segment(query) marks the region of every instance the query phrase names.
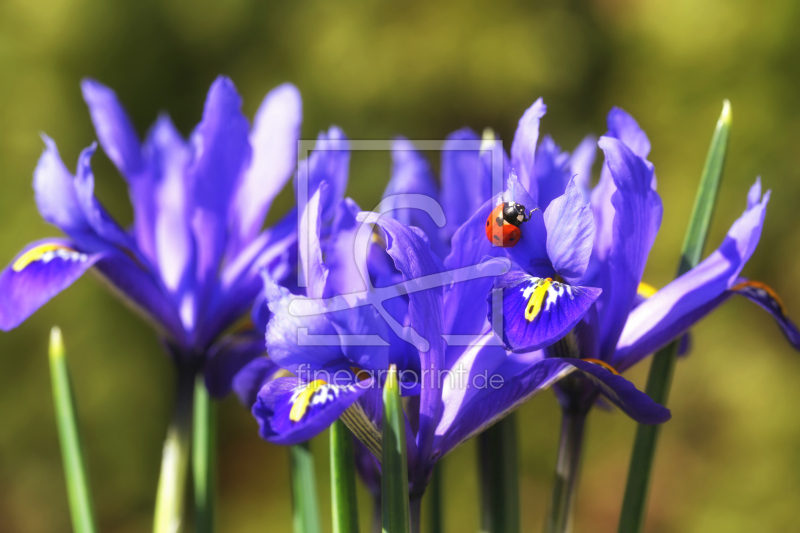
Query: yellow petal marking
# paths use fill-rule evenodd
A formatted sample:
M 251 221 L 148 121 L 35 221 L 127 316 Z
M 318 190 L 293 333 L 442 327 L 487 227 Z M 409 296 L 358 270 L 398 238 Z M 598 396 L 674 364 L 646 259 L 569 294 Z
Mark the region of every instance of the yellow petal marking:
M 311 400 L 315 392 L 327 384 L 324 380 L 314 380 L 306 385 L 304 389 L 299 394 L 294 401 L 289 417 L 291 421 L 296 422 L 300 421 L 306 413 Z
M 552 278 L 546 278 L 545 280 L 539 281 L 537 286 L 534 290 L 529 299 L 527 306 L 526 305 L 525 317 L 528 322 L 533 321 L 540 312 L 547 292 L 552 283 Z
M 70 248 L 61 244 L 53 243 L 44 243 L 29 250 L 24 253 L 13 263 L 12 268 L 14 272 L 20 272 L 33 262 L 40 260 L 45 253 L 57 250 L 66 250 L 71 252 L 75 252 Z
M 653 296 L 658 290 L 650 284 L 643 282 L 638 285 L 637 294 L 645 298 L 649 298 Z

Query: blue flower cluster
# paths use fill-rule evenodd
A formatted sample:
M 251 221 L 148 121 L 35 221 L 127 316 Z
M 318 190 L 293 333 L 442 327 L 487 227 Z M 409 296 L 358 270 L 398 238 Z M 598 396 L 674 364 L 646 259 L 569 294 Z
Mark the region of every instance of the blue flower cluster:
M 231 80 L 218 78 L 209 91 L 201 122 L 186 140 L 163 115 L 141 142 L 113 91 L 92 80 L 81 85 L 102 148 L 128 183 L 136 221 L 131 229 L 122 228 L 95 198 L 91 162 L 95 144 L 82 151 L 74 174 L 64 164 L 49 137 L 34 174 L 35 199 L 42 217 L 67 235 L 30 244 L 0 274 L 0 329 L 11 330 L 91 268 L 153 323 L 179 368 L 204 373 L 208 390 L 217 397 L 234 391 L 257 419 L 263 439 L 287 446 L 309 440 L 341 417 L 367 449 L 380 458 L 383 382 L 391 365 L 397 368 L 405 398 L 410 495 L 422 497 L 437 461 L 542 390 L 553 386 L 564 409 L 586 412 L 599 401 L 609 401 L 639 423 L 659 424 L 671 414 L 620 374 L 675 339 L 733 295 L 745 296 L 771 314 L 793 347 L 800 349 L 800 335 L 773 289 L 740 275 L 759 241 L 769 197 L 757 179 L 747 194 L 745 208 L 717 249 L 695 267 L 658 291 L 643 281 L 644 270 L 663 217 L 648 137 L 631 116 L 616 107 L 608 114 L 608 130 L 599 140 L 588 136 L 570 155 L 538 131 L 547 107 L 540 98 L 522 115 L 508 156 L 490 130 L 480 136 L 467 128 L 452 133 L 443 144 L 439 179 L 412 142 L 401 138 L 392 143 L 392 176 L 379 207 L 367 212 L 346 196 L 351 143 L 336 126 L 320 134 L 308 157 L 297 162 L 302 110 L 298 89 L 284 84 L 266 95 L 251 128 Z M 271 204 L 293 175 L 297 206 L 271 227 L 262 228 Z M 603 159 L 598 184 L 591 181 L 598 146 Z M 358 461 L 369 471 L 370 459 Z

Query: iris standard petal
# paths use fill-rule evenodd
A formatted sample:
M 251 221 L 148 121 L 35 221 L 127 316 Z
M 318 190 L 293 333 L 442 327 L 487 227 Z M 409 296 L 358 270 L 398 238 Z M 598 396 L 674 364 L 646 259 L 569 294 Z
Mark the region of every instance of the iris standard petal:
M 555 274 L 547 250 L 547 233 L 542 210 L 537 210 L 530 213 L 530 220 L 522 224 L 520 241 L 513 247 L 504 249 L 507 256 L 515 263 L 525 270 L 539 274 Z M 508 178 L 508 188 L 504 193 L 502 199 L 498 199 L 497 203 L 513 201 L 522 205 L 529 211 L 537 206 L 513 171 Z M 489 220 L 484 220 L 485 225 Z
M 407 225 L 418 227 L 427 235 L 432 249 L 443 258 L 445 248 L 439 234 L 440 229 L 430 214 L 421 209 L 418 200 L 408 195 L 424 195 L 438 203 L 438 192 L 435 180 L 429 164 L 411 142 L 403 138 L 393 140 L 392 147 L 392 173 L 391 178 L 383 194 L 381 205 L 381 211 Z
M 297 444 L 308 440 L 327 428 L 333 422 L 372 386 L 372 379 L 360 382 L 339 385 L 318 380 L 304 383 L 295 377 L 277 378 L 267 384 L 260 391 L 251 411 L 259 423 L 261 437 L 270 442 L 283 445 Z
M 96 148 L 96 143 L 81 151 L 74 183 L 76 196 L 87 221 L 96 234 L 110 244 L 118 247 L 134 255 L 138 255 L 138 249 L 133 239 L 108 213 L 96 198 L 94 194 L 94 177 L 91 167 L 91 160 Z
M 134 230 L 139 248 L 144 256 L 155 262 L 154 223 L 158 212 L 155 203 L 156 176 L 146 153 L 143 153 L 138 136 L 126 112 L 118 100 L 114 91 L 94 80 L 84 79 L 81 84 L 84 99 L 88 106 L 98 139 L 103 149 L 128 183 L 132 205 L 134 210 Z
M 541 278 L 528 275 L 520 270 L 513 270 L 495 280 L 494 289 L 503 293 L 503 342 L 511 350 L 517 352 L 527 352 L 547 346 L 558 340 L 568 333 L 586 313 L 601 294 L 601 288 L 574 286 L 554 281 L 550 278 Z
M 669 409 L 655 402 L 646 394 L 640 391 L 629 381 L 617 373 L 613 372 L 598 364 L 581 359 L 565 358 L 562 360 L 574 366 L 579 370 L 599 388 L 603 395 L 637 422 L 644 424 L 660 424 L 670 419 L 671 415 Z
M 34 174 L 33 185 L 37 207 L 43 219 L 59 228 L 74 239 L 79 239 L 92 231 L 81 208 L 75 189 L 73 176 L 67 169 L 61 159 L 54 141 L 44 134 L 42 138 L 46 146 L 37 164 Z
M 206 304 L 225 249 L 228 232 L 229 210 L 243 171 L 250 162 L 251 152 L 248 137 L 249 124 L 241 111 L 241 99 L 230 79 L 219 76 L 211 86 L 205 104 L 202 121 L 192 135 L 191 141 L 196 153 L 189 169 L 189 177 L 193 185 L 193 200 L 194 210 L 192 222 L 197 249 L 198 302 L 201 308 Z
M 555 270 L 567 283 L 576 284 L 582 279 L 588 265 L 592 250 L 595 230 L 591 208 L 586 202 L 582 190 L 574 177 L 569 182 L 565 193 L 553 200 L 544 213 L 544 222 L 547 229 L 547 252 Z
M 300 247 L 298 251 L 307 295 L 312 298 L 323 298 L 329 270 L 323 260 L 322 239 L 322 224 L 323 210 L 322 199 L 326 197 L 329 189 L 328 182 L 324 181 L 316 189 L 306 205 L 300 219 L 298 243 Z
M 174 293 L 186 292 L 193 289 L 194 272 L 193 272 L 196 250 L 195 242 L 191 227 L 192 204 L 191 199 L 193 195 L 192 184 L 186 178 L 186 173 L 192 157 L 191 149 L 177 130 L 168 116 L 162 115 L 151 129 L 145 142 L 145 151 L 150 163 L 152 204 L 155 212 L 153 220 L 154 261 L 158 264 L 162 279 L 169 290 Z M 139 228 L 137 225 L 137 242 L 141 243 Z
M 458 147 L 467 143 L 477 143 L 481 138 L 468 127 L 449 134 L 443 146 L 441 160 L 441 203 L 447 220 L 442 232 L 443 240 L 448 243 L 459 227 L 463 224 L 492 196 L 490 171 L 482 163 L 479 150 L 471 150 Z
M 613 223 L 615 211 L 611 201 L 613 194 L 617 189 L 606 162 L 602 167 L 599 183 L 591 193 L 591 203 L 595 220 L 596 236 L 593 254 L 593 262 L 605 262 L 614 241 Z M 621 109 L 615 107 L 609 113 L 607 117 L 608 130 L 605 136 L 619 139 L 639 157 L 646 158 L 650 150 L 650 141 L 633 117 Z M 598 265 L 592 265 L 593 269 Z
M 754 251 L 760 237 L 769 196 L 769 191 L 759 203 L 749 208 L 732 226 L 720 247 L 711 254 L 696 267 L 673 281 L 635 308 L 628 317 L 611 363 L 617 368 L 623 370 L 665 345 L 685 331 L 728 297 L 727 290 L 734 286 L 743 267 Z
M 511 151 L 511 166 L 516 172 L 522 185 L 529 190 L 534 176 L 534 166 L 536 149 L 539 135 L 540 120 L 546 113 L 546 106 L 540 97 L 523 115 L 520 120 L 512 142 Z
M 578 146 L 571 154 L 569 161 L 570 176 L 574 176 L 584 195 L 584 201 L 589 204 L 591 193 L 592 169 L 595 161 L 597 148 L 597 138 L 589 134 Z
M 355 293 L 367 290 L 367 281 L 363 277 L 368 271 L 367 264 L 363 261 L 368 261 L 368 251 L 356 249 L 360 247 L 372 247 L 372 233 L 360 237 L 367 238 L 370 242 L 358 242 L 360 223 L 356 218 L 361 209 L 351 198 L 346 198 L 339 204 L 333 224 L 333 228 L 326 249 L 326 264 L 328 272 L 325 290 L 325 297 Z
M 241 370 L 253 360 L 266 354 L 264 335 L 256 330 L 251 332 L 228 335 L 210 348 L 204 368 L 205 384 L 210 394 L 218 399 L 225 396 L 231 391 L 234 378 Z M 278 368 L 275 363 L 271 362 L 274 369 Z
M 139 139 L 131 122 L 113 90 L 92 79 L 84 79 L 81 83 L 83 97 L 89 109 L 98 139 L 105 152 L 124 177 L 130 181 L 134 180 L 144 169 Z
M 536 203 L 542 210 L 546 209 L 555 198 L 564 194 L 567 185 L 571 177 L 570 170 L 568 166 L 569 154 L 560 149 L 549 135 L 546 135 L 537 148 L 533 176 L 528 191 Z
M 350 159 L 349 143 L 343 131 L 336 127 L 331 127 L 328 131 L 319 134 L 314 148 L 306 159 L 299 163 L 295 184 L 295 191 L 299 196 L 304 189 L 307 196 L 298 199 L 298 204 L 301 209 L 303 201 L 311 197 L 324 181 L 328 183 L 328 189 L 326 193 L 321 199 L 321 220 L 326 223 L 325 230 L 326 235 L 328 229 L 327 224 L 332 221 L 339 202 L 344 196 L 347 185 Z
M 233 214 L 232 234 L 229 255 L 234 255 L 260 233 L 265 217 L 273 200 L 288 182 L 297 163 L 297 153 L 302 117 L 302 101 L 298 89 L 290 84 L 283 84 L 272 90 L 265 98 L 257 112 L 252 130 L 249 137 L 253 152 L 251 164 L 244 174 L 242 183 L 237 192 Z
M 611 200 L 614 209 L 613 238 L 609 254 L 599 274 L 600 284 L 604 291 L 598 302 L 601 332 L 600 341 L 600 354 L 603 359 L 613 354 L 627 317 L 633 306 L 648 256 L 661 223 L 662 209 L 661 199 L 653 187 L 654 172 L 651 164 L 637 155 L 620 140 L 609 137 L 601 137 L 598 146 L 604 151 L 608 167 L 616 188 Z
M 102 253 L 87 254 L 76 250 L 71 242 L 59 239 L 49 239 L 35 242 L 25 247 L 0 274 L 0 316 L 0 329 L 7 331 L 16 327 L 53 297 L 69 286 L 102 257 Z
M 618 139 L 626 145 L 633 153 L 642 158 L 647 158 L 651 148 L 650 140 L 634 118 L 621 108 L 613 107 L 607 116 L 608 136 Z

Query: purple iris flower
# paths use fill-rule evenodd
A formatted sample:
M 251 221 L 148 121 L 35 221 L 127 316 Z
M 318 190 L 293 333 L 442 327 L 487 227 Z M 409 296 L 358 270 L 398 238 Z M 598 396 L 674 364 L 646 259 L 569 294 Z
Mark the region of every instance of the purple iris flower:
M 761 194 L 760 180 L 749 191 L 745 213 L 734 223 L 720 247 L 696 267 L 657 292 L 641 282 L 645 264 L 661 222 L 662 204 L 656 189 L 654 166 L 646 158 L 651 147 L 648 138 L 631 116 L 619 109 L 613 109 L 608 116 L 608 133 L 597 142 L 606 157 L 597 187 L 589 189 L 590 170 L 595 150 L 578 150 L 581 171 L 551 142 L 521 147 L 512 146 L 512 166 L 519 171 L 519 178 L 511 174 L 505 199 L 535 205 L 543 211 L 533 213 L 531 223 L 523 224 L 523 238 L 519 245 L 506 251 L 517 267 L 497 280 L 495 288 L 502 293 L 504 313 L 503 343 L 514 352 L 542 346 L 545 358 L 557 357 L 581 370 L 557 386 L 564 409 L 587 411 L 601 394 L 640 423 L 659 423 L 669 418 L 669 411 L 653 402 L 618 374 L 686 332 L 690 327 L 732 295 L 739 294 L 751 299 L 773 315 L 792 345 L 800 350 L 800 333 L 786 315 L 782 302 L 768 286 L 739 277 L 758 242 L 770 193 Z M 519 126 L 537 130 L 546 108 L 540 99 L 526 113 Z M 537 135 L 530 132 L 526 138 L 535 140 Z
M 427 161 L 403 139 L 395 142 L 393 176 L 378 212 L 361 212 L 352 200 L 315 192 L 307 205 L 310 251 L 302 255 L 301 268 L 308 285 L 297 295 L 265 276 L 265 295 L 270 317 L 266 329 L 267 350 L 272 363 L 297 375 L 293 377 L 262 376 L 261 389 L 255 394 L 257 380 L 246 379 L 249 386 L 238 392 L 259 422 L 261 437 L 277 444 L 295 444 L 315 436 L 340 416 L 376 457 L 380 457 L 380 431 L 382 412 L 381 383 L 390 364 L 397 365 L 407 402 L 407 442 L 412 500 L 420 500 L 436 460 L 510 411 L 531 396 L 575 369 L 562 360 L 547 360 L 539 353 L 509 354 L 494 335 L 483 304 L 496 276 L 509 268 L 509 260 L 485 258 L 485 235 L 476 243 L 463 228 L 449 236 L 447 222 L 451 216 L 465 219 L 464 204 L 446 196 L 464 193 L 456 185 L 460 168 L 476 169 L 451 160 L 443 165 L 442 188 L 439 192 Z M 473 202 L 479 206 L 490 197 L 490 176 L 478 150 L 467 150 L 444 157 L 476 161 L 482 169 L 476 179 L 485 183 L 486 196 Z M 266 356 L 255 359 L 238 373 L 235 381 L 255 367 L 270 368 Z M 327 236 L 318 220 L 331 211 L 337 212 Z M 431 209 L 419 210 L 423 202 L 440 198 L 442 203 L 430 202 Z M 324 159 L 332 156 L 323 150 L 311 156 Z M 321 190 L 343 190 L 322 185 Z M 439 254 L 450 249 L 443 262 Z M 316 162 L 320 168 L 333 166 Z
M 290 213 L 270 229 L 262 229 L 269 206 L 294 172 L 302 110 L 299 92 L 292 85 L 282 85 L 268 94 L 257 113 L 252 130 L 241 110 L 241 99 L 231 81 L 221 76 L 211 85 L 201 121 L 187 140 L 183 138 L 166 115 L 159 117 L 142 144 L 113 90 L 89 79 L 81 85 L 101 146 L 128 184 L 134 215 L 133 228 L 125 229 L 114 220 L 94 196 L 94 177 L 90 163 L 96 148 L 94 144 L 81 153 L 74 176 L 64 165 L 52 140 L 44 138 L 46 147 L 34 173 L 35 198 L 42 217 L 66 233 L 66 238 L 40 240 L 26 247 L 0 275 L 0 328 L 9 331 L 91 268 L 155 325 L 177 358 L 196 366 L 219 335 L 250 309 L 261 288 L 260 272 L 265 269 L 273 279 L 284 280 L 293 268 L 296 251 L 296 214 Z

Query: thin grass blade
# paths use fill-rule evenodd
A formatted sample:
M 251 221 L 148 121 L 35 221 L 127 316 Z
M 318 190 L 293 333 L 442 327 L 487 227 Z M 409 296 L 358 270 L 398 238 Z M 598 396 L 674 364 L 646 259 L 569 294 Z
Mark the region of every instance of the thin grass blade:
M 391 365 L 384 387 L 383 395 L 384 407 L 384 419 L 382 427 L 382 512 L 382 523 L 384 533 L 410 533 L 410 512 L 408 486 L 407 458 L 405 443 L 405 418 L 401 400 L 396 367 Z
M 96 529 L 94 514 L 78 427 L 77 414 L 61 332 L 57 326 L 51 329 L 49 352 L 49 359 L 56 418 L 63 461 L 73 530 L 76 533 L 94 533 Z
M 195 532 L 200 533 L 213 533 L 215 529 L 216 469 L 216 405 L 211 399 L 206 388 L 204 378 L 202 374 L 196 377 L 194 395 L 194 409 L 192 459 L 195 515 Z
M 694 207 L 685 238 L 677 275 L 681 275 L 695 267 L 700 261 L 712 218 L 725 163 L 732 116 L 730 104 L 726 99 L 711 142 L 698 189 Z M 644 525 L 653 462 L 660 429 L 658 425 L 639 425 L 637 429 L 618 531 L 622 533 L 640 533 Z M 651 366 L 645 392 L 656 402 L 666 405 L 673 374 L 678 340 L 655 353 Z
M 519 486 L 516 413 L 511 413 L 478 436 L 478 461 L 480 488 L 480 499 L 481 533 L 519 533 L 520 529 Z
M 359 533 L 355 472 L 355 463 L 352 433 L 341 420 L 337 420 L 330 428 L 331 478 L 332 509 L 333 533 Z

